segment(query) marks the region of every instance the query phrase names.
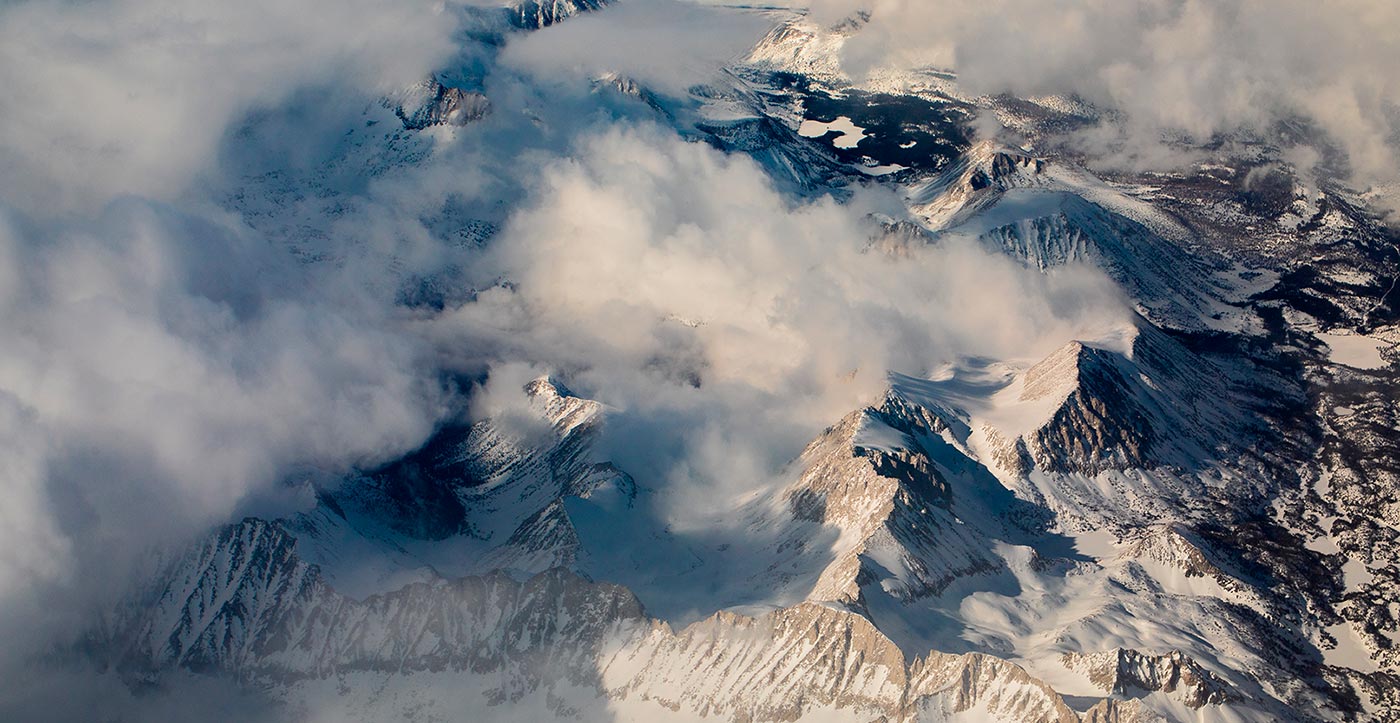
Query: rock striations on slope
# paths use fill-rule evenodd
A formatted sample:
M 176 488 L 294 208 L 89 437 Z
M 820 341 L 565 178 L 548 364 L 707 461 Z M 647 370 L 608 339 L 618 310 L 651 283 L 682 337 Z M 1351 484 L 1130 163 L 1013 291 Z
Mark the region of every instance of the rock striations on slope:
M 849 611 L 808 602 L 755 617 L 723 612 L 674 632 L 668 624 L 646 618 L 636 598 L 620 586 L 590 582 L 564 570 L 548 570 L 520 582 L 503 573 L 413 585 L 360 600 L 348 599 L 326 584 L 317 568 L 296 558 L 294 541 L 274 524 L 250 519 L 222 530 L 165 568 L 158 584 L 114 619 L 102 644 L 112 666 L 127 677 L 155 684 L 172 669 L 227 674 L 256 687 L 287 687 L 304 680 L 348 678 L 365 673 L 454 672 L 504 681 L 497 703 L 567 683 L 592 690 L 601 698 L 654 704 L 656 717 L 678 712 L 736 721 L 791 721 L 821 710 L 855 720 L 942 721 L 972 711 L 988 720 L 1072 722 L 1080 719 L 1056 692 L 1015 665 L 990 656 L 931 654 L 911 661 L 867 619 Z

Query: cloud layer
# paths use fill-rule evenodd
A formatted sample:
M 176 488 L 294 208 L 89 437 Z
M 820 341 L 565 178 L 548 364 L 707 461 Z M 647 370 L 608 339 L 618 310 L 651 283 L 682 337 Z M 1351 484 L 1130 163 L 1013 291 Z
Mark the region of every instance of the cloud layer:
M 117 0 L 99 3 L 14 2 L 0 7 L 0 114 L 0 168 L 0 198 L 30 210 L 95 209 L 114 195 L 133 194 L 168 198 L 180 192 L 193 175 L 205 169 L 228 126 L 252 108 L 277 104 L 304 86 L 330 81 L 347 86 L 386 89 L 426 74 L 451 53 L 451 23 L 439 4 L 417 0 L 400 3 L 360 0 L 287 3 L 264 0 L 234 3 L 200 0 L 173 5 L 145 0 Z
M 1198 139 L 1245 130 L 1278 140 L 1278 124 L 1300 121 L 1316 124 L 1349 155 L 1353 171 L 1362 182 L 1396 180 L 1400 95 L 1400 36 L 1389 30 L 1400 26 L 1400 5 L 1384 0 L 1343 0 L 1321 3 L 1304 0 L 1154 0 L 1126 3 L 1109 0 L 949 0 L 933 3 L 904 0 L 815 0 L 815 17 L 829 22 L 860 9 L 872 10 L 871 24 L 844 47 L 844 66 L 857 76 L 877 66 L 954 68 L 965 88 L 977 93 L 1031 95 L 1075 95 L 1121 112 L 1138 142 L 1151 142 L 1166 132 L 1184 132 Z
M 440 418 L 461 410 L 442 377 L 486 371 L 492 376 L 474 411 L 509 414 L 511 394 L 532 374 L 552 373 L 614 408 L 610 454 L 644 483 L 662 490 L 679 527 L 701 524 L 735 494 L 773 483 L 780 468 L 822 427 L 879 393 L 889 369 L 918 375 L 963 356 L 1036 359 L 1066 341 L 1124 321 L 1128 310 L 1103 275 L 1074 267 L 1043 275 L 953 240 L 892 255 L 870 245 L 879 218 L 903 213 L 893 194 L 867 189 L 845 203 L 786 199 L 753 161 L 682 140 L 673 130 L 636 120 L 651 111 L 592 91 L 593 76 L 612 70 L 678 93 L 742 49 L 755 23 L 684 4 L 639 0 L 508 43 L 502 64 L 480 79 L 495 111 L 478 125 L 404 141 L 378 98 L 439 68 L 454 51 L 450 13 L 432 4 L 383 2 L 239 3 L 117 0 L 99 4 L 12 2 L 0 12 L 0 349 L 0 635 L 11 640 L 62 594 L 96 595 L 139 550 L 221 521 L 302 466 L 335 472 L 393 457 L 422 442 Z M 1080 95 L 1123 112 L 1133 133 L 1261 131 L 1298 116 L 1318 124 L 1347 149 L 1358 172 L 1377 179 L 1392 174 L 1400 41 L 1375 29 L 1400 27 L 1400 11 L 1386 3 L 1234 0 L 909 2 L 876 0 L 871 26 L 847 45 L 845 62 L 855 73 L 881 64 L 954 66 L 973 91 Z M 503 226 L 484 250 L 462 240 L 463 223 L 484 217 Z M 403 303 L 414 282 L 436 283 L 442 308 Z M 858 7 L 845 0 L 819 0 L 818 16 L 841 17 Z M 476 63 L 495 49 L 471 48 Z
M 464 347 L 492 349 L 504 359 L 547 364 L 578 389 L 620 409 L 614 420 L 646 438 L 623 434 L 616 449 L 632 472 L 683 495 L 684 507 L 767 484 L 812 435 L 882 390 L 888 369 L 920 374 L 965 356 L 1036 359 L 1068 340 L 1127 319 L 1120 293 L 1102 275 L 1079 267 L 1043 274 L 954 241 L 893 256 L 870 247 L 877 214 L 899 204 L 892 194 L 873 190 L 841 205 L 829 199 L 797 205 L 782 197 L 756 163 L 645 126 L 586 136 L 568 157 L 549 164 L 525 204 L 477 266 L 483 287 L 496 278 L 508 279 L 441 320 L 439 333 L 466 336 Z
M 636 119 L 651 111 L 592 91 L 591 77 L 606 69 L 637 75 L 675 93 L 710 76 L 756 25 L 672 2 L 609 10 L 511 43 L 482 82 L 496 111 L 478 126 L 401 138 L 378 96 L 417 81 L 451 52 L 451 26 L 433 6 L 370 2 L 291 8 L 198 3 L 173 14 L 159 4 L 123 0 L 92 8 L 24 3 L 0 10 L 0 75 L 16 89 L 0 101 L 0 154 L 14 170 L 0 185 L 0 429 L 4 429 L 6 524 L 0 550 L 0 635 L 31 626 L 34 610 L 49 605 L 81 620 L 81 607 L 114 590 L 139 551 L 221 521 L 298 469 L 342 470 L 392 457 L 422 442 L 440 417 L 460 411 L 441 381 L 447 374 L 491 372 L 496 390 L 537 372 L 554 373 L 616 408 L 612 454 L 680 511 L 766 484 L 815 432 L 879 391 L 889 368 L 917 374 L 962 355 L 1036 356 L 1088 328 L 1122 319 L 1119 295 L 1102 276 L 1077 268 L 1046 277 L 954 242 L 894 257 L 868 248 L 876 214 L 901 215 L 898 199 L 881 191 L 797 204 L 776 192 L 761 168 Z M 461 242 L 462 223 L 481 216 L 505 224 L 485 251 Z M 404 291 L 420 282 L 436 286 L 445 309 L 404 305 Z M 708 23 L 699 43 L 679 27 L 687 20 Z M 601 25 L 615 10 L 621 33 Z
M 0 636 L 9 641 L 3 657 L 23 655 L 26 643 L 45 644 L 97 597 L 116 593 L 129 564 L 145 549 L 222 521 L 249 496 L 264 493 L 299 465 L 341 470 L 403 452 L 420 443 L 444 408 L 446 398 L 424 346 L 415 342 L 374 267 L 348 262 L 314 265 L 295 253 L 296 239 L 261 232 L 200 190 L 206 182 L 234 185 L 218 154 L 253 113 L 284 106 L 300 93 L 333 84 L 360 109 L 389 87 L 403 87 L 426 74 L 451 52 L 452 24 L 430 3 L 181 3 L 118 0 L 106 3 L 7 3 L 0 13 L 0 209 L 0 459 L 0 496 Z M 303 147 L 321 146 L 318 124 L 301 128 Z
M 47 585 L 118 588 L 129 554 L 222 521 L 246 497 L 274 485 L 297 464 L 340 470 L 411 449 L 427 435 L 445 399 L 422 346 L 403 330 L 390 304 L 360 289 L 353 278 L 308 269 L 288 253 L 238 225 L 226 226 L 147 202 L 128 201 L 112 206 L 90 225 L 25 235 L 11 227 L 0 232 L 0 255 L 7 269 L 23 269 L 0 283 L 0 334 L 8 340 L 0 362 L 0 424 L 6 428 L 5 525 L 0 571 L 0 608 Z

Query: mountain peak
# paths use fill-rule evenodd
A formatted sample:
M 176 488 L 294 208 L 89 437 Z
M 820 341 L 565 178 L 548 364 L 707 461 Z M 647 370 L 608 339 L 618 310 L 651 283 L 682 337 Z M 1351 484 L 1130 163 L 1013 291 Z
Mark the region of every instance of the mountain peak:
M 482 93 L 447 86 L 433 78 L 428 78 L 386 99 L 386 105 L 390 105 L 406 130 L 421 130 L 435 126 L 463 126 L 487 116 L 491 109 L 490 101 Z
M 977 530 L 960 523 L 949 508 L 957 492 L 950 485 L 929 447 L 950 427 L 943 410 L 925 408 L 892 391 L 879 405 L 852 412 L 814 441 L 798 460 L 803 472 L 782 494 L 792 515 L 800 522 L 835 531 L 839 535 L 834 557 L 824 568 L 809 599 L 839 602 L 858 608 L 863 607 L 863 586 L 872 585 L 895 597 L 908 600 L 937 593 L 958 577 L 991 570 L 1001 565 Z M 812 537 L 814 530 L 800 524 L 789 533 L 796 538 Z
M 1047 162 L 1024 151 L 988 140 L 977 142 L 953 164 L 935 178 L 910 188 L 907 195 L 911 211 L 925 220 L 931 228 L 940 229 L 948 228 L 990 206 L 1006 191 L 1017 188 L 1036 188 L 1051 185 Z
M 608 5 L 611 0 L 516 0 L 506 8 L 510 23 L 515 27 L 527 30 L 536 30 L 548 27 L 578 14 L 600 10 Z

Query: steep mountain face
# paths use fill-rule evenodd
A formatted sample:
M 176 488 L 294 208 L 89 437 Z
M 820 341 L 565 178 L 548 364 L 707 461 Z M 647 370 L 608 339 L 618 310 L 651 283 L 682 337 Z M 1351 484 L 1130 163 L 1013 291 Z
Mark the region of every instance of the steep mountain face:
M 947 227 L 971 217 L 993 205 L 1007 192 L 1016 189 L 1050 188 L 1055 184 L 1044 159 L 1038 159 L 1026 153 L 988 141 L 982 141 L 971 148 L 966 154 L 939 176 L 914 185 L 907 194 L 911 208 L 932 226 Z
M 546 379 L 538 379 L 524 387 L 525 415 L 506 426 L 488 419 L 469 425 L 451 425 L 439 431 L 423 448 L 402 459 L 318 491 L 319 506 L 283 523 L 298 538 L 298 552 L 323 568 L 332 581 L 354 592 L 383 592 L 408 579 L 444 574 L 456 576 L 507 568 L 531 573 L 575 563 L 580 542 L 564 503 L 567 499 L 588 498 L 604 490 L 626 502 L 636 495 L 636 486 L 629 476 L 594 455 L 591 449 L 600 428 L 602 405 L 577 397 Z
M 903 653 L 864 617 L 810 602 L 755 618 L 723 612 L 674 633 L 664 622 L 646 620 L 635 597 L 619 586 L 591 583 L 557 568 L 519 582 L 502 573 L 415 585 L 356 602 L 328 588 L 317 569 L 296 558 L 292 539 L 274 525 L 251 519 L 224 529 L 160 573 L 166 584 L 116 618 L 105 646 L 122 672 L 154 683 L 169 668 L 233 675 L 246 682 L 294 689 L 323 680 L 353 681 L 377 674 L 454 673 L 502 682 L 488 693 L 500 704 L 555 687 L 605 700 L 626 702 L 658 719 L 682 714 L 757 721 L 784 721 L 827 710 L 861 719 L 940 721 L 973 714 L 1000 721 L 1076 721 L 1080 719 L 1052 689 L 1013 665 L 989 656 L 931 654 L 907 664 Z M 1196 684 L 1188 672 L 1183 686 Z
M 1025 437 L 1026 446 L 1037 467 L 1050 472 L 1093 475 L 1108 469 L 1149 469 L 1166 466 L 1186 468 L 1235 452 L 1227 447 L 1248 441 L 1248 423 L 1229 412 L 1240 394 L 1224 383 L 1212 364 L 1146 323 L 1127 331 L 1130 346 L 1123 352 L 1073 341 L 1026 371 L 1018 402 L 1036 402 L 1061 398 L 1051 417 Z
M 505 8 L 511 24 L 520 29 L 535 30 L 553 25 L 575 15 L 600 9 L 608 5 L 608 0 L 520 0 Z
M 881 405 L 852 413 L 808 447 L 797 463 L 805 468 L 798 480 L 781 495 L 795 520 L 837 530 L 833 559 L 823 570 L 809 598 L 843 603 L 859 608 L 864 604 L 861 586 L 878 582 L 888 593 L 908 599 L 937 593 L 959 576 L 992 570 L 1002 562 L 985 551 L 987 541 L 974 530 L 958 523 L 950 507 L 953 491 L 926 449 L 915 440 L 937 436 L 947 425 L 924 409 L 910 407 L 893 394 Z M 819 538 L 810 525 L 799 524 L 792 526 L 778 544 L 799 550 L 804 540 Z
M 934 654 L 907 663 L 899 650 L 862 616 L 807 603 L 754 618 L 722 613 L 675 633 L 661 625 L 605 654 L 604 682 L 611 697 L 647 700 L 678 712 L 734 720 L 777 721 L 833 713 L 850 720 L 946 721 L 961 720 L 1071 722 L 1080 718 L 1054 691 L 1013 664 L 988 656 Z
M 641 608 L 634 596 L 618 586 L 595 585 L 558 569 L 518 582 L 503 573 L 410 585 L 390 593 L 352 601 L 328 586 L 317 568 L 295 557 L 295 540 L 274 524 L 250 518 L 217 533 L 197 549 L 165 568 L 157 579 L 165 581 L 117 619 L 104 648 L 116 655 L 115 665 L 126 674 L 156 679 L 160 671 L 175 668 L 230 674 L 244 680 L 283 685 L 305 678 L 322 678 L 346 671 L 458 670 L 479 673 L 509 669 L 511 675 L 535 680 L 550 663 L 557 673 L 574 667 L 587 673 L 595 647 L 619 622 L 641 618 Z
M 1225 702 L 1229 696 L 1227 686 L 1189 657 L 1177 651 L 1161 655 L 1144 655 L 1136 650 L 1120 650 L 1081 656 L 1067 655 L 1066 666 L 1075 669 L 1082 669 L 1093 683 L 1107 691 L 1121 695 L 1131 695 L 1134 690 L 1161 691 L 1172 694 L 1189 708 L 1199 709 L 1208 704 Z
M 445 86 L 436 79 L 427 79 L 386 100 L 392 105 L 394 112 L 402 122 L 405 130 L 416 131 L 439 125 L 454 126 L 464 126 L 485 116 L 490 111 L 490 102 L 483 94 Z
M 841 71 L 840 49 L 869 19 L 859 15 L 830 28 L 768 9 L 781 22 L 735 66 L 710 82 L 671 95 L 614 73 L 597 79 L 579 95 L 756 162 L 788 196 L 847 199 L 867 186 L 892 188 L 905 208 L 874 216 L 866 250 L 909 264 L 918 246 L 968 242 L 1049 275 L 1090 265 L 1116 281 L 1141 315 L 1113 328 L 1083 330 L 1040 359 L 960 359 L 933 369 L 891 369 L 885 392 L 830 422 L 790 463 L 779 480 L 729 504 L 715 531 L 672 530 L 656 479 L 635 478 L 608 457 L 611 409 L 544 377 L 525 385 L 511 413 L 442 426 L 423 447 L 395 461 L 334 480 L 300 480 L 316 505 L 279 519 L 243 519 L 168 557 L 90 636 L 94 658 L 136 685 L 157 684 L 177 670 L 232 677 L 298 711 L 329 704 L 345 719 L 460 720 L 463 710 L 506 719 L 791 721 L 1293 721 L 1400 720 L 1400 564 L 1400 427 L 1394 402 L 1400 336 L 1395 237 L 1345 189 L 1307 186 L 1284 170 L 1261 190 L 1241 158 L 1171 177 L 1095 176 L 1048 140 L 1093 113 L 1071 99 L 975 98 L 960 92 L 953 74 L 923 70 L 857 82 Z M 493 122 L 550 130 L 539 116 L 506 119 L 487 94 L 431 79 L 385 99 L 357 136 L 319 178 L 376 173 L 421 160 L 435 137 L 466 137 Z M 604 7 L 593 0 L 531 1 L 479 11 L 491 33 L 526 32 Z M 297 225 L 279 178 L 260 178 L 229 204 L 260 229 Z M 423 220 L 470 249 L 490 247 L 505 214 L 469 206 Z M 405 279 L 404 308 L 443 307 L 477 292 L 447 278 Z M 1025 147 L 969 139 L 965 120 L 991 112 L 1025 137 Z M 310 202 L 338 203 L 325 185 L 304 191 Z M 859 131 L 844 137 L 827 131 L 839 116 Z
M 1037 467 L 1056 473 L 1081 472 L 1092 475 L 1109 468 L 1137 468 L 1151 465 L 1159 440 L 1150 420 L 1137 399 L 1139 390 L 1119 370 L 1111 353 L 1076 342 L 1072 342 L 1027 371 L 1020 401 L 1038 401 L 1058 393 L 1065 395 L 1050 419 L 1023 439 L 1023 446 Z
M 970 236 L 990 250 L 1015 258 L 1034 268 L 1045 270 L 1072 264 L 1089 264 L 1102 269 L 1122 286 L 1144 315 L 1157 324 L 1188 329 L 1220 322 L 1221 307 L 1238 296 L 1214 275 L 1229 265 L 1211 253 L 1188 253 L 1181 245 L 1190 233 L 1175 219 L 1081 173 L 1012 148 L 985 141 L 977 145 L 939 177 L 911 186 L 908 197 L 912 211 L 940 234 Z

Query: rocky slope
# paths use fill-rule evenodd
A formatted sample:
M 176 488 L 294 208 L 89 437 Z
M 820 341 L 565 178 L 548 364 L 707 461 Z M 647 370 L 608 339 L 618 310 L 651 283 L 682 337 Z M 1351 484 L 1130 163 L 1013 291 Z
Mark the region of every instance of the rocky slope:
M 651 485 L 608 460 L 608 409 L 545 377 L 525 386 L 514 414 L 444 426 L 412 455 L 337 480 L 303 480 L 316 505 L 283 519 L 245 519 L 173 554 L 90 634 L 94 657 L 135 685 L 155 685 L 177 670 L 232 677 L 298 711 L 340 700 L 342 718 L 444 720 L 462 715 L 598 720 L 899 721 L 1398 720 L 1399 473 L 1397 239 L 1347 188 L 1305 182 L 1274 157 L 1231 158 L 1169 176 L 1093 175 L 1050 138 L 1093 113 L 1068 99 L 975 98 L 959 92 L 953 74 L 925 70 L 855 82 L 841 71 L 839 49 L 866 21 L 861 15 L 829 28 L 773 11 L 782 21 L 740 62 L 710 83 L 668 94 L 615 74 L 596 79 L 584 92 L 606 112 L 673 127 L 680 135 L 753 158 L 789 196 L 846 199 L 868 186 L 890 188 L 905 207 L 875 218 L 868 250 L 908 264 L 917 245 L 969 242 L 1049 275 L 1087 264 L 1115 280 L 1140 314 L 1114 328 L 1086 330 L 1041 359 L 962 359 L 936 369 L 891 369 L 886 391 L 828 424 L 774 483 L 735 503 L 715 538 L 670 528 Z M 420 160 L 436 140 L 500 122 L 550 136 L 544 117 L 501 119 L 483 83 L 446 83 L 440 76 L 385 99 L 298 204 L 285 202 L 288 178 L 258 178 L 229 203 L 260 229 L 296 227 L 309 206 L 337 204 L 328 179 L 381 172 Z M 493 42 L 602 8 L 602 2 L 559 0 L 480 10 Z M 471 248 L 489 247 L 504 212 L 468 206 L 423 221 Z M 479 291 L 448 278 L 405 279 L 404 308 L 441 307 Z M 1020 133 L 1025 143 L 970 142 L 964 122 L 990 112 Z M 802 129 L 840 117 L 867 133 L 848 147 Z M 1251 170 L 1267 166 L 1277 176 L 1262 190 Z
M 377 674 L 447 673 L 501 683 L 487 690 L 482 704 L 504 705 L 544 689 L 583 690 L 600 699 L 640 704 L 654 720 L 681 713 L 735 720 L 783 721 L 822 711 L 857 720 L 949 720 L 973 714 L 1004 721 L 1076 721 L 1080 718 L 1053 690 L 1014 665 L 989 656 L 933 654 L 911 661 L 864 617 L 810 602 L 754 618 L 723 612 L 678 631 L 644 617 L 636 598 L 620 587 L 590 582 L 562 570 L 549 570 L 519 582 L 501 573 L 414 585 L 359 601 L 345 598 L 327 585 L 317 569 L 296 558 L 293 539 L 274 525 L 251 519 L 224 529 L 161 572 L 166 585 L 152 589 L 119 619 L 101 645 L 124 675 L 159 684 L 161 672 L 177 668 L 236 676 L 247 684 L 294 691 L 320 680 L 354 680 Z M 1189 672 L 1182 686 L 1199 685 Z M 411 709 L 394 712 L 412 718 Z

